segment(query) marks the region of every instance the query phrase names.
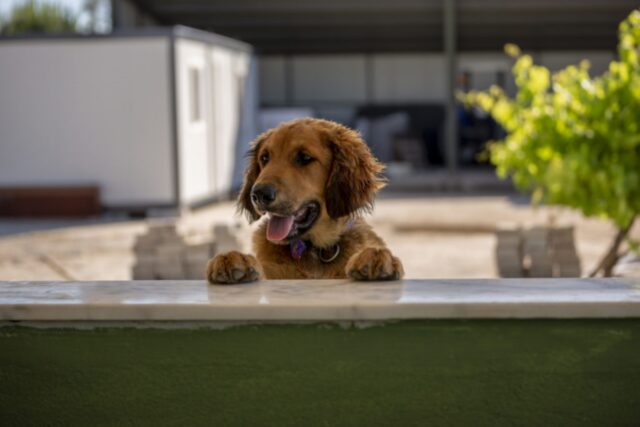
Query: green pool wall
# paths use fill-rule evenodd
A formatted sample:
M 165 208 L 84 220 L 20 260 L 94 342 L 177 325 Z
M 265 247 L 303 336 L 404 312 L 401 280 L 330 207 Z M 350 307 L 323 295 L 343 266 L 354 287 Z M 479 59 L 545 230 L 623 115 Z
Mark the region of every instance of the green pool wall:
M 346 328 L 330 324 L 241 326 L 224 329 L 145 329 L 109 327 L 85 330 L 71 329 L 42 329 L 17 326 L 0 327 L 0 426 L 455 426 L 640 426 L 640 320 L 530 320 L 406 321 L 363 328 Z

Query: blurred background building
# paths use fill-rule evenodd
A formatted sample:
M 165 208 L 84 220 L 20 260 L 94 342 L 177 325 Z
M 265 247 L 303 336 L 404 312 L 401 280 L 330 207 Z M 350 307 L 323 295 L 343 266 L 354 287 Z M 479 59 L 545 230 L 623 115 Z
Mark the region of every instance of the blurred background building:
M 63 203 L 54 201 L 75 187 L 82 186 L 89 197 L 93 188 L 101 205 L 110 209 L 142 211 L 198 206 L 228 196 L 233 189 L 234 166 L 255 134 L 256 90 L 244 90 L 256 86 L 256 68 L 250 46 L 234 39 L 184 27 L 137 29 L 105 36 L 27 36 L 0 43 L 0 86 L 4 95 L 0 101 L 0 128 L 6 152 L 0 159 L 0 192 L 15 201 L 4 206 L 14 214 L 70 214 L 75 208 L 90 213 L 91 206 L 79 200 Z
M 609 223 L 546 205 L 533 210 L 526 195 L 518 198 L 509 182 L 498 181 L 492 166 L 478 159 L 489 140 L 503 137 L 502 131 L 489 116 L 475 110 L 465 110 L 457 100 L 456 93 L 498 85 L 512 95 L 517 91 L 511 73 L 512 59 L 503 53 L 504 44 L 515 43 L 537 63 L 554 70 L 589 59 L 593 76 L 603 73 L 616 56 L 617 26 L 638 4 L 635 0 L 235 0 L 0 0 L 0 218 L 0 239 L 0 279 L 125 279 L 135 277 L 137 251 L 152 222 L 129 217 L 178 216 L 174 239 L 185 251 L 210 251 L 210 229 L 225 230 L 247 251 L 250 244 L 250 226 L 237 226 L 233 201 L 221 202 L 181 215 L 186 210 L 232 197 L 241 184 L 247 147 L 259 132 L 287 120 L 307 115 L 335 120 L 358 129 L 377 156 L 386 163 L 390 181 L 370 220 L 404 263 L 408 277 L 486 277 L 517 274 L 525 264 L 519 250 L 524 237 L 502 224 L 510 221 L 536 235 L 526 239 L 526 248 L 550 249 L 539 237 L 559 223 L 564 234 L 575 233 L 577 253 L 564 250 L 584 266 L 594 266 L 616 231 Z M 527 254 L 527 264 L 540 275 L 549 274 L 552 264 L 534 259 L 541 250 Z M 571 264 L 568 275 L 580 275 L 580 267 Z M 210 254 L 197 253 L 197 261 L 202 264 Z
M 258 56 L 260 73 L 259 100 L 261 109 L 296 109 L 359 127 L 382 161 L 408 163 L 415 169 L 449 166 L 451 170 L 473 166 L 486 141 L 499 132 L 490 119 L 465 112 L 454 104 L 454 90 L 485 89 L 494 83 L 512 92 L 514 84 L 509 73 L 511 62 L 502 51 L 505 43 L 514 43 L 534 55 L 535 61 L 554 70 L 587 58 L 591 61 L 593 73 L 602 73 L 615 55 L 617 25 L 638 3 L 632 0 L 354 0 L 296 0 L 269 2 L 254 0 L 113 0 L 113 25 L 115 30 L 148 25 L 185 25 L 226 35 L 252 44 Z
M 75 28 L 80 34 L 8 31 L 0 40 L 0 148 L 0 187 L 4 187 L 4 199 L 30 196 L 16 193 L 15 187 L 82 186 L 99 190 L 97 206 L 135 210 L 168 207 L 195 206 L 227 196 L 241 185 L 242 153 L 256 134 L 285 120 L 309 115 L 338 121 L 359 129 L 377 156 L 386 163 L 394 185 L 415 184 L 413 188 L 425 188 L 439 172 L 445 188 L 456 188 L 461 176 L 472 173 L 471 183 L 479 188 L 486 177 L 490 185 L 497 182 L 489 166 L 477 160 L 487 141 L 501 136 L 501 130 L 487 115 L 464 109 L 456 100 L 456 92 L 499 85 L 512 94 L 516 88 L 509 71 L 513 61 L 502 52 L 505 43 L 514 43 L 533 55 L 536 62 L 555 70 L 588 58 L 596 75 L 603 72 L 615 55 L 617 25 L 638 3 L 633 0 L 331 0 L 320 2 L 308 0 L 261 1 L 257 0 L 60 0 L 51 2 L 78 11 Z M 4 4 L 15 6 L 25 2 L 14 0 Z

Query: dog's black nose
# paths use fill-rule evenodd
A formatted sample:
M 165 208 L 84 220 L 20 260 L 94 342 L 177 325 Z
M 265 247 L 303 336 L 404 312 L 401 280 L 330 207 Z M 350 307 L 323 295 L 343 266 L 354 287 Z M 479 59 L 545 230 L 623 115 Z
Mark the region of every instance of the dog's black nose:
M 277 193 L 275 187 L 269 184 L 258 184 L 253 187 L 251 194 L 251 199 L 254 204 L 259 207 L 265 208 L 275 201 Z

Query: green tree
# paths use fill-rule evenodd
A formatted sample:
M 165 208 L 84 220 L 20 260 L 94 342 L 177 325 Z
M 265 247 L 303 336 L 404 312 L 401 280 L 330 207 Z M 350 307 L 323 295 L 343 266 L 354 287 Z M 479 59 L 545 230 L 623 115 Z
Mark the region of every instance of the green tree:
M 1 26 L 1 33 L 7 35 L 26 33 L 72 32 L 76 30 L 76 17 L 69 11 L 57 5 L 30 0 L 13 8 L 8 19 Z
M 484 92 L 470 92 L 463 97 L 467 105 L 475 106 L 489 113 L 505 130 L 507 135 L 503 140 L 490 143 L 488 149 L 491 162 L 496 166 L 498 175 L 502 177 L 511 176 L 518 189 L 532 192 L 534 201 L 567 206 L 580 210 L 584 215 L 609 219 L 617 226 L 618 232 L 603 258 L 591 273 L 609 276 L 620 256 L 619 252 L 640 210 L 640 12 L 636 9 L 619 26 L 618 60 L 610 63 L 608 71 L 600 76 L 590 78 L 587 60 L 553 74 L 547 68 L 533 64 L 532 57 L 522 54 L 515 45 L 507 45 L 505 51 L 516 59 L 513 70 L 518 91 L 514 98 L 508 97 L 500 88 L 495 86 Z

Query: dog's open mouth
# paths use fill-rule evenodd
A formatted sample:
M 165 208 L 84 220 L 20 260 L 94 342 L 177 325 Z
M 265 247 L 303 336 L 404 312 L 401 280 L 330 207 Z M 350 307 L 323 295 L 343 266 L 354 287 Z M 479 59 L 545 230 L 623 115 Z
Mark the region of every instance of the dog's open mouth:
M 278 242 L 282 241 L 286 239 L 291 239 L 302 235 L 312 227 L 319 215 L 320 207 L 318 202 L 310 202 L 305 204 L 292 215 L 285 216 L 277 213 L 270 212 L 267 227 L 267 239 L 271 241 Z

